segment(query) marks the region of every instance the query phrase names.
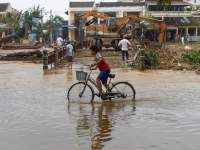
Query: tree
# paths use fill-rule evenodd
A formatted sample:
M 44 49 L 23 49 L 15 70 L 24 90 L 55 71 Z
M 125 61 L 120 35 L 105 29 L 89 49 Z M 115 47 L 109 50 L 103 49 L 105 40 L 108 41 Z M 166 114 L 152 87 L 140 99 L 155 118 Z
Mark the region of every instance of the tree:
M 157 0 L 157 5 L 158 5 L 162 6 L 171 5 L 171 0 Z
M 49 19 L 43 24 L 43 29 L 47 29 L 48 31 L 48 33 L 51 39 L 53 39 L 54 36 L 57 30 L 62 26 L 64 19 L 61 17 L 56 15 L 56 16 L 51 15 Z
M 0 18 L 0 22 L 6 25 L 7 29 L 13 32 L 18 32 L 19 30 L 19 25 L 18 21 L 19 21 L 20 14 L 14 15 L 13 15 L 9 13 L 4 16 Z
M 171 4 L 171 0 L 157 0 L 157 4 L 159 7 L 164 9 L 165 11 L 166 9 L 166 8 L 170 6 Z
M 38 18 L 42 20 L 43 18 L 43 14 L 44 8 L 42 8 L 38 5 L 39 6 L 33 6 L 35 7 L 31 8 L 24 12 L 24 21 L 25 31 L 25 35 L 27 36 L 29 31 L 32 31 L 32 26 L 34 25 L 33 18 Z M 38 32 L 41 32 L 42 28 L 41 29 L 41 25 L 39 25 Z

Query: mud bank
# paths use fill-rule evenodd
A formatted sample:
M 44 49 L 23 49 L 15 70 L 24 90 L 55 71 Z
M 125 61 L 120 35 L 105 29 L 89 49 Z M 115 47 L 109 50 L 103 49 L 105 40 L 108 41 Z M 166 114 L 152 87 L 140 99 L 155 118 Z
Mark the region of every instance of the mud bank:
M 159 60 L 159 64 L 155 66 L 148 67 L 145 69 L 152 69 L 173 70 L 185 70 L 198 71 L 200 68 L 200 66 L 196 65 L 192 65 L 184 62 L 182 60 L 182 55 L 190 50 L 184 48 L 184 46 L 179 46 L 179 49 L 174 49 L 175 45 L 168 45 L 168 47 L 164 50 L 156 50 L 154 51 L 158 54 Z M 102 54 L 105 58 L 111 61 L 115 61 L 117 65 L 117 67 L 122 67 L 125 65 L 122 60 L 121 51 L 103 51 Z M 82 59 L 91 57 L 90 51 L 85 49 L 86 50 L 79 50 L 77 51 L 76 58 Z M 129 51 L 130 63 L 133 58 L 134 58 L 135 52 L 136 51 Z M 133 69 L 135 69 L 134 67 Z
M 195 71 L 200 74 L 200 66 L 198 65 L 192 65 L 183 61 L 182 56 L 186 53 L 192 51 L 200 51 L 200 44 L 196 43 L 188 44 L 189 45 L 184 45 L 172 43 L 167 43 L 165 49 L 159 50 L 161 49 L 148 49 L 144 51 L 152 51 L 158 54 L 159 60 L 159 64 L 155 66 L 147 67 L 147 69 L 151 69 L 178 70 L 190 70 Z M 0 60 L 15 60 L 22 61 L 26 60 L 31 61 L 40 60 L 42 63 L 42 49 L 20 49 L 16 50 L 0 50 Z M 117 67 L 122 67 L 125 65 L 122 61 L 121 51 L 117 51 L 103 50 L 103 56 L 107 58 L 109 60 L 114 61 Z M 79 61 L 79 59 L 92 59 L 92 57 L 89 49 L 80 49 L 76 51 L 74 61 Z M 133 60 L 135 54 L 135 50 L 129 50 L 129 57 L 130 61 Z
M 0 60 L 37 60 L 42 58 L 42 50 L 40 49 L 27 49 L 11 50 L 2 50 L 1 48 L 0 53 Z

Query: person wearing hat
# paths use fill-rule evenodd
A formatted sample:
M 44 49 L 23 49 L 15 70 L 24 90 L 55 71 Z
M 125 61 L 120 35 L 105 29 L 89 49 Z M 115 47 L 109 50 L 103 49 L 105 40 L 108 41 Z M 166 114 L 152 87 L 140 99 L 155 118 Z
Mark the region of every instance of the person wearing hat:
M 131 47 L 131 44 L 129 40 L 128 40 L 126 35 L 123 35 L 123 39 L 119 41 L 118 45 L 121 49 L 122 53 L 122 59 L 123 61 L 127 61 L 129 58 L 128 50 L 130 45 Z

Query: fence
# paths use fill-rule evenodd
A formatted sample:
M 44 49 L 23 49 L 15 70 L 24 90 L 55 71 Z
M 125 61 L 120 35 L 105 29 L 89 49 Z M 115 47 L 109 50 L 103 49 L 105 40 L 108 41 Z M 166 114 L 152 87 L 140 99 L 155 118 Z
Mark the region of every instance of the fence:
M 59 64 L 59 62 L 60 64 L 65 57 L 66 51 L 66 49 L 65 48 L 57 49 L 59 48 L 54 48 L 53 51 L 48 50 L 44 49 L 46 50 L 43 50 L 43 69 L 49 69 L 49 65 L 50 67 L 51 68 L 52 68 Z

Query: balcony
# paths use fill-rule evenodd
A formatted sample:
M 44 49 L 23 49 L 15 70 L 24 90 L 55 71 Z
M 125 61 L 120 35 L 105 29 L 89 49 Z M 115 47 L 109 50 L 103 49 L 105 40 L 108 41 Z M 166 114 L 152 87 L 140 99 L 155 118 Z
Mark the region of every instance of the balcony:
M 75 25 L 75 20 L 73 19 L 69 19 L 68 22 L 69 25 Z
M 192 11 L 148 11 L 147 14 L 148 16 L 159 17 L 191 17 L 192 15 Z

